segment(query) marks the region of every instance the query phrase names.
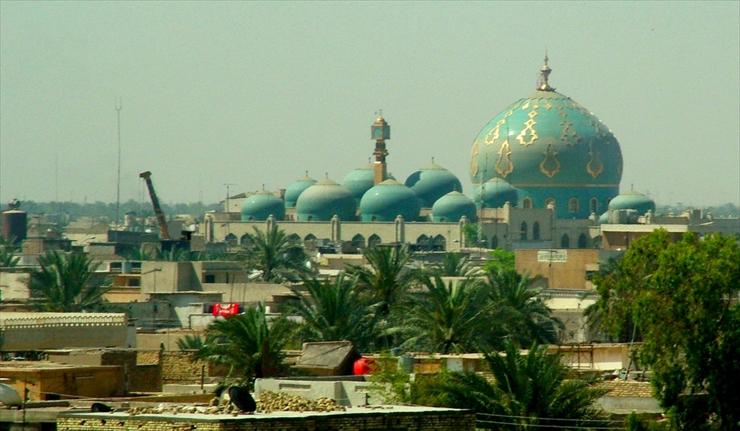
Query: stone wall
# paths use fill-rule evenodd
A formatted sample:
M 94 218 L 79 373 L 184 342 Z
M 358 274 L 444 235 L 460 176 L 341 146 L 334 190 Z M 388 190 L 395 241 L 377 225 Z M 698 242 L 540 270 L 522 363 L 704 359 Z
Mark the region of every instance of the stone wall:
M 236 418 L 208 418 L 203 415 L 191 415 L 184 417 L 157 415 L 138 416 L 91 414 L 63 414 L 57 418 L 57 431 L 123 431 L 127 430 L 152 431 L 180 430 L 185 431 L 314 431 L 379 431 L 383 430 L 404 431 L 473 431 L 475 427 L 475 418 L 472 412 L 426 408 L 406 408 L 404 411 L 389 407 L 387 411 L 379 410 L 369 410 L 322 414 L 304 413 L 298 416 L 289 414 L 244 416 Z

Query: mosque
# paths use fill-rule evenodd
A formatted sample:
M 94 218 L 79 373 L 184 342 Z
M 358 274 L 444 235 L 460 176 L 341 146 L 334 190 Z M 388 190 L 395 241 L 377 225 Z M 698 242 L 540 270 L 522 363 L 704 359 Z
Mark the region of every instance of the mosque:
M 382 243 L 408 243 L 423 249 L 450 250 L 477 246 L 515 248 L 588 248 L 594 245 L 594 226 L 607 221 L 611 210 L 631 210 L 641 215 L 655 210 L 655 203 L 645 195 L 633 192 L 618 195 L 622 171 L 622 157 L 619 144 L 613 133 L 592 113 L 570 98 L 556 91 L 549 83 L 551 71 L 546 57 L 534 92 L 508 106 L 484 125 L 471 146 L 470 175 L 474 188 L 464 195 L 460 180 L 451 172 L 435 162 L 412 173 L 402 183 L 388 174 L 387 162 L 391 125 L 379 114 L 371 126 L 371 138 L 375 143 L 372 163 L 351 171 L 339 182 L 326 178 L 317 180 L 306 175 L 276 193 L 263 191 L 231 197 L 224 212 L 208 213 L 204 221 L 207 241 L 223 241 L 232 244 L 249 242 L 255 227 L 261 229 L 277 224 L 296 240 L 347 243 L 360 249 Z M 476 223 L 479 244 L 470 244 L 464 232 L 469 223 Z

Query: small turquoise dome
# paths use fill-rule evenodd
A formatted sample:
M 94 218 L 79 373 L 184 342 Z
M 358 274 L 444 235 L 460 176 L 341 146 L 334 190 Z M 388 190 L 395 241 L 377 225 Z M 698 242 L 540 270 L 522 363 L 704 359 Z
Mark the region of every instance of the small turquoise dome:
M 392 221 L 399 215 L 403 216 L 405 220 L 412 221 L 418 217 L 421 206 L 416 194 L 409 188 L 392 179 L 389 179 L 373 187 L 364 194 L 360 202 L 361 221 Z
M 620 210 L 631 209 L 636 210 L 638 214 L 642 215 L 649 211 L 655 212 L 655 204 L 653 200 L 644 194 L 638 192 L 630 191 L 631 192 L 626 192 L 619 195 L 610 201 L 608 207 L 609 210 Z
M 601 214 L 598 219 L 598 224 L 608 224 L 608 211 Z
M 356 202 L 351 192 L 344 187 L 329 179 L 324 179 L 312 185 L 303 191 L 297 199 L 296 205 L 297 221 L 329 221 L 335 214 L 342 220 L 352 220 L 355 218 Z
M 295 207 L 298 198 L 303 191 L 312 185 L 316 183 L 315 179 L 311 178 L 307 175 L 297 180 L 287 187 L 285 194 L 285 208 L 291 208 Z
M 482 189 L 479 184 L 476 188 L 474 198 L 476 203 L 480 205 L 481 199 L 485 208 L 498 208 L 503 207 L 506 202 L 509 202 L 511 206 L 518 206 L 519 191 L 504 180 L 496 177 L 489 180 L 484 183 Z
M 445 168 L 432 162 L 430 165 L 414 172 L 406 179 L 405 185 L 413 190 L 422 201 L 423 208 L 431 208 L 437 200 L 448 193 L 455 191 L 462 192 L 462 187 L 458 178 Z
M 271 215 L 278 220 L 284 219 L 285 213 L 285 206 L 283 201 L 272 193 L 265 191 L 261 191 L 250 195 L 246 198 L 241 207 L 241 221 L 261 220 L 265 220 Z
M 355 169 L 348 173 L 344 178 L 342 182 L 342 186 L 348 189 L 356 200 L 359 201 L 368 190 L 374 186 L 374 169 L 372 164 L 369 164 L 363 167 Z
M 463 194 L 457 191 L 452 191 L 439 199 L 435 202 L 432 208 L 432 222 L 458 222 L 465 215 L 472 223 L 477 219 L 476 214 L 476 205 L 472 200 Z

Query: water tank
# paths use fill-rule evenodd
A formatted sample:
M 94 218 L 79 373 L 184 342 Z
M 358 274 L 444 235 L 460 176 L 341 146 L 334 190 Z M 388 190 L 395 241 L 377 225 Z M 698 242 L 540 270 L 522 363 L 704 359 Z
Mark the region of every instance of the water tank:
M 27 233 L 27 212 L 16 209 L 10 209 L 2 213 L 2 238 L 10 242 L 15 245 L 26 239 Z

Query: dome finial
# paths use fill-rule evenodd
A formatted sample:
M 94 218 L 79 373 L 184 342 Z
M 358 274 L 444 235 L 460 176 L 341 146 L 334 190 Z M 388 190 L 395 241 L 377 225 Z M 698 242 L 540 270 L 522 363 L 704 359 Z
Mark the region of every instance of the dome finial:
M 544 59 L 544 63 L 540 70 L 540 76 L 537 83 L 537 90 L 542 91 L 553 91 L 556 89 L 550 86 L 548 80 L 550 74 L 552 70 L 549 66 L 549 58 L 546 50 Z

